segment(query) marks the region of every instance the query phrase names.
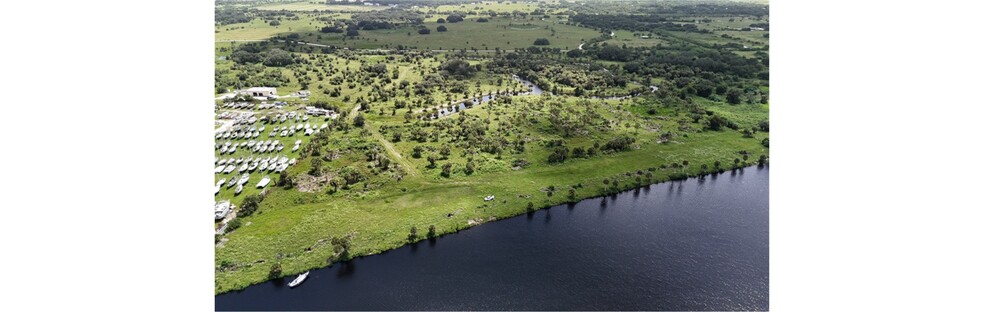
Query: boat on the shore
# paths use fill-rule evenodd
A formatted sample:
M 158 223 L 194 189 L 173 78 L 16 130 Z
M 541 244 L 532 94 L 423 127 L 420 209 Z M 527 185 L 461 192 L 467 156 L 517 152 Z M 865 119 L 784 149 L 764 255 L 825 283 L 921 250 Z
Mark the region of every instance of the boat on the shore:
M 309 271 L 299 275 L 299 276 L 289 283 L 288 286 L 292 288 L 298 285 L 304 281 L 307 277 L 309 275 L 310 271 Z

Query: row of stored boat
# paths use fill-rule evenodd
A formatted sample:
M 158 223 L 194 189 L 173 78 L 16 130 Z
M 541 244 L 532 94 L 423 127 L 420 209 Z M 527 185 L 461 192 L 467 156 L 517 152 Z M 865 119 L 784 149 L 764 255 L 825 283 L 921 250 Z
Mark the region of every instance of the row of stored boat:
M 234 143 L 230 141 L 225 142 L 224 144 L 217 144 L 216 148 L 218 149 L 220 154 L 231 154 L 235 153 L 237 149 L 241 149 L 248 150 L 254 153 L 266 153 L 279 152 L 283 150 L 285 146 L 278 140 L 254 141 L 252 140 L 247 142 Z M 296 140 L 292 151 L 297 151 L 302 143 L 302 140 Z
M 223 173 L 227 174 L 236 171 L 240 173 L 257 171 L 282 172 L 289 166 L 296 163 L 296 158 L 287 158 L 286 156 L 258 158 L 253 159 L 251 155 L 247 160 L 242 158 L 233 160 L 224 159 L 219 161 L 218 165 L 214 170 L 215 174 Z
M 234 176 L 228 179 L 221 179 L 216 183 L 215 188 L 215 194 L 218 194 L 224 184 L 226 188 L 231 188 L 236 185 L 235 194 L 238 195 L 243 191 L 244 185 L 250 180 L 250 175 L 247 173 L 240 176 Z M 262 178 L 256 185 L 257 188 L 263 188 L 271 183 L 271 178 L 267 175 Z
M 293 136 L 298 132 L 303 130 L 305 135 L 309 135 L 314 134 L 328 127 L 328 123 L 324 123 L 319 126 L 308 123 L 302 124 L 298 123 L 293 125 L 285 126 L 274 126 L 268 134 L 268 137 L 282 137 Z M 228 139 L 232 140 L 243 139 L 253 139 L 258 138 L 266 129 L 265 125 L 258 127 L 253 126 L 248 128 L 244 127 L 231 129 L 231 130 L 216 132 L 215 139 Z

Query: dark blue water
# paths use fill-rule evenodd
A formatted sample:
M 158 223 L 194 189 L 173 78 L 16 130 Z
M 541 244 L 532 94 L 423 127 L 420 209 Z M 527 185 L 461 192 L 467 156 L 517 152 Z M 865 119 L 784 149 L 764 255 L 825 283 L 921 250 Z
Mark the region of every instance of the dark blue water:
M 735 173 L 729 172 L 700 181 L 696 179 L 660 184 L 603 198 L 588 199 L 573 205 L 563 205 L 484 225 L 440 238 L 312 272 L 305 283 L 294 289 L 287 288 L 285 281 L 259 284 L 241 291 L 216 296 L 216 310 L 767 310 L 769 289 L 768 226 L 768 168 L 751 167 Z

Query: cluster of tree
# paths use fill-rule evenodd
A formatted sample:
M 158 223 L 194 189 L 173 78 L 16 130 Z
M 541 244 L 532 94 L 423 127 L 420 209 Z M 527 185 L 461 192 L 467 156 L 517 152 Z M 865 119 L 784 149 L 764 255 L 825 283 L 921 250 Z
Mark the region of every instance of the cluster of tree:
M 717 131 L 721 130 L 725 127 L 730 128 L 734 130 L 738 130 L 738 125 L 731 121 L 719 115 L 708 112 L 708 113 L 713 115 L 708 119 L 707 128 L 711 130 Z
M 688 15 L 711 16 L 727 16 L 746 15 L 760 18 L 769 14 L 769 6 L 761 4 L 736 2 L 718 3 L 686 3 L 658 2 L 649 5 L 649 8 L 643 9 L 648 13 L 656 13 L 670 15 Z
M 688 70 L 693 73 L 700 72 L 711 72 L 736 76 L 742 78 L 762 78 L 761 73 L 768 71 L 766 66 L 756 59 L 743 57 L 729 51 L 721 51 L 709 49 L 675 50 L 648 48 L 621 48 L 610 45 L 592 52 L 600 59 L 607 60 L 632 60 L 625 65 L 626 72 L 656 76 L 666 76 L 677 70 Z
M 249 9 L 244 7 L 228 6 L 217 6 L 214 13 L 215 15 L 215 21 L 216 25 L 224 25 L 250 22 L 253 18 L 249 11 Z
M 632 14 L 604 15 L 589 15 L 579 14 L 570 17 L 570 20 L 577 25 L 607 32 L 613 29 L 622 29 L 637 32 L 651 32 L 657 30 L 710 33 L 710 31 L 698 28 L 695 24 L 681 24 L 672 22 L 663 17 L 649 14 L 641 15 Z
M 452 14 L 448 16 L 446 20 L 449 23 L 453 23 L 462 22 L 464 19 L 464 15 L 458 14 Z
M 418 25 L 422 23 L 424 18 L 421 14 L 413 11 L 395 8 L 391 9 L 365 12 L 353 14 L 351 20 L 357 28 L 363 30 L 390 29 L 408 25 Z
M 245 217 L 250 215 L 254 213 L 259 208 L 259 204 L 263 201 L 263 197 L 259 195 L 253 194 L 245 197 L 241 205 L 237 214 L 238 217 Z
M 602 150 L 609 151 L 625 151 L 630 149 L 632 144 L 635 142 L 635 138 L 630 137 L 626 135 L 621 135 L 613 138 L 602 146 Z
M 538 38 L 534 40 L 533 44 L 536 45 L 540 46 L 545 45 L 550 45 L 550 43 L 548 39 L 544 38 Z
M 229 57 L 238 64 L 248 64 L 261 63 L 267 66 L 278 67 L 288 66 L 296 62 L 295 57 L 288 52 L 278 48 L 273 48 L 268 51 L 263 51 L 263 48 L 257 44 L 245 44 L 238 47 Z
M 475 66 L 471 66 L 467 61 L 460 59 L 454 59 L 445 62 L 441 64 L 439 68 L 442 73 L 447 76 L 451 76 L 461 78 L 467 78 L 473 76 L 478 70 Z
M 325 33 L 341 33 L 345 32 L 345 28 L 335 25 L 329 25 L 320 29 L 320 32 Z

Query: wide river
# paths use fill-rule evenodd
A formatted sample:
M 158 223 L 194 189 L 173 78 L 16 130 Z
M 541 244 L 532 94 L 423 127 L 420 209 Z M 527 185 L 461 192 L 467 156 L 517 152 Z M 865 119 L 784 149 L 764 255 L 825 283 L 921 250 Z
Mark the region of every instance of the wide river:
M 706 178 L 657 184 L 607 197 L 587 199 L 576 204 L 556 206 L 529 214 L 482 225 L 457 233 L 311 272 L 307 280 L 292 290 L 285 283 L 294 277 L 253 285 L 242 291 L 219 295 L 215 298 L 216 310 L 768 310 L 769 278 L 768 234 L 769 168 L 750 167 L 743 170 Z

